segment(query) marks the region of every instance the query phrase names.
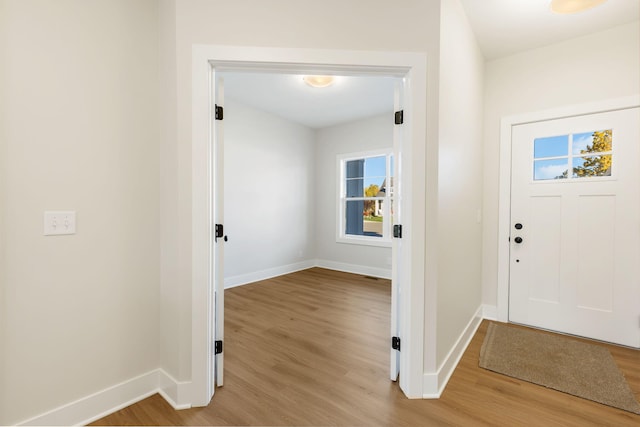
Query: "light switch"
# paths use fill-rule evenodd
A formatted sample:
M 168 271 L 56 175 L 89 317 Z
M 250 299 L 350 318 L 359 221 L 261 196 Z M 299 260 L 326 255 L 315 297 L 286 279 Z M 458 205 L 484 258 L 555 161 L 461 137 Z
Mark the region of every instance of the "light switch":
M 44 211 L 44 235 L 57 235 L 76 234 L 76 211 Z

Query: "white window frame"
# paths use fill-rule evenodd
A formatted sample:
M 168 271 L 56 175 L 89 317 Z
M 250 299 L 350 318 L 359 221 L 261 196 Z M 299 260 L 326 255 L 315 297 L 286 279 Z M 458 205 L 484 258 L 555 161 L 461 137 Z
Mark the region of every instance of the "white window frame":
M 389 148 L 353 153 L 341 154 L 337 155 L 336 180 L 337 184 L 336 221 L 336 242 L 341 243 L 371 246 L 386 247 L 392 247 L 392 231 L 391 204 L 393 197 L 392 191 L 385 191 L 385 197 L 380 197 L 346 198 L 346 163 L 350 161 L 383 156 L 386 158 L 386 183 L 391 183 L 391 171 L 394 152 L 393 148 Z M 346 234 L 345 214 L 347 201 L 362 200 L 383 200 L 383 233 L 382 237 Z

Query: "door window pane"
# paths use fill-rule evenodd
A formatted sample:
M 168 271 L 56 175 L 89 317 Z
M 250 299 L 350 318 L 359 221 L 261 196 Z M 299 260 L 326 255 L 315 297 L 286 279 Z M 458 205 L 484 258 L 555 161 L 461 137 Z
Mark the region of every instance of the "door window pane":
M 534 158 L 538 159 L 541 158 L 567 156 L 569 147 L 569 135 L 565 135 L 561 136 L 558 136 L 539 138 L 534 139 Z
M 608 130 L 573 134 L 573 147 L 572 151 L 574 155 L 593 153 L 606 152 L 612 151 L 612 129 Z
M 568 174 L 568 161 L 567 157 L 562 159 L 538 160 L 534 161 L 534 180 L 543 180 L 566 179 Z
M 595 156 L 577 157 L 573 158 L 573 177 L 576 178 L 600 176 L 611 176 L 612 156 L 608 154 L 606 155 Z

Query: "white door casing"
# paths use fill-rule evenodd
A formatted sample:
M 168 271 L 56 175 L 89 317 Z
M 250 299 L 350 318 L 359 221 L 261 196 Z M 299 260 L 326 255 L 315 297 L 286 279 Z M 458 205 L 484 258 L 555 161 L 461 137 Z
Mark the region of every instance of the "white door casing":
M 511 129 L 511 219 L 508 225 L 511 237 L 509 267 L 509 321 L 636 347 L 640 347 L 640 268 L 637 261 L 640 257 L 640 192 L 638 184 L 640 176 L 639 123 L 640 109 L 627 108 L 513 125 Z M 611 176 L 564 179 L 534 180 L 534 139 L 566 135 L 559 143 L 573 144 L 573 136 L 583 133 L 587 134 L 611 128 L 613 144 Z M 559 158 L 539 161 L 540 166 L 552 167 L 552 163 L 571 163 L 570 159 Z M 578 148 L 573 154 L 569 145 L 568 155 L 580 158 Z
M 426 130 L 426 58 L 424 54 L 400 52 L 376 52 L 194 45 L 192 51 L 192 147 L 191 151 L 192 191 L 191 315 L 192 319 L 191 358 L 191 378 L 188 401 L 191 406 L 203 406 L 208 404 L 212 395 L 209 357 L 213 342 L 216 316 L 211 300 L 216 272 L 213 266 L 214 252 L 210 237 L 213 233 L 211 217 L 213 187 L 211 153 L 213 148 L 211 116 L 212 100 L 211 68 L 223 71 L 255 70 L 306 74 L 310 72 L 349 75 L 381 75 L 405 78 L 408 95 L 404 135 L 407 142 L 402 162 L 404 195 L 403 200 L 403 225 L 411 231 L 403 236 L 403 256 L 399 267 L 403 272 L 399 314 L 403 337 L 400 370 L 400 386 L 407 396 L 414 398 L 423 397 L 424 350 L 425 276 L 424 264 L 425 258 L 425 211 L 421 208 L 432 193 L 424 191 L 425 173 L 424 169 Z M 428 258 L 426 263 L 432 266 L 436 259 Z

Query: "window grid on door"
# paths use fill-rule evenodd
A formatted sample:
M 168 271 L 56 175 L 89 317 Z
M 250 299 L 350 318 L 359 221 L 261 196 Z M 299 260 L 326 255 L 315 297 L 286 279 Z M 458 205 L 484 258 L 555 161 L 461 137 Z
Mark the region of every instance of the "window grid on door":
M 533 153 L 533 167 L 532 176 L 534 181 L 565 180 L 569 181 L 579 179 L 611 176 L 613 167 L 613 133 L 612 129 L 597 131 L 576 133 L 554 136 L 535 138 L 532 145 Z

